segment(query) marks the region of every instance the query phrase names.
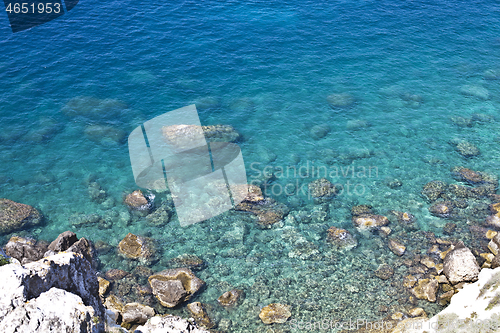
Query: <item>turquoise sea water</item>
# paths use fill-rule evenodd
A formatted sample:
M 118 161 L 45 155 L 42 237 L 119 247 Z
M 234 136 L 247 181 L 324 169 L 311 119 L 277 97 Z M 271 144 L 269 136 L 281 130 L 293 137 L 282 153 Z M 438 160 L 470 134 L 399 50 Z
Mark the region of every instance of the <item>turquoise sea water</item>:
M 328 226 L 344 227 L 356 234 L 350 220 L 350 207 L 368 203 L 383 215 L 390 210 L 408 211 L 416 216 L 420 230 L 435 232 L 439 236 L 448 220 L 432 216 L 421 193 L 423 185 L 434 179 L 454 183 L 450 170 L 458 165 L 500 176 L 500 137 L 497 133 L 500 116 L 500 4 L 486 1 L 463 3 L 444 1 L 416 2 L 384 1 L 303 1 L 191 2 L 81 1 L 72 11 L 54 21 L 20 33 L 11 33 L 6 14 L 0 15 L 0 196 L 37 207 L 47 219 L 44 225 L 21 233 L 50 241 L 63 231 L 72 229 L 80 237 L 105 241 L 114 246 L 129 232 L 150 236 L 158 240 L 164 261 L 184 253 L 196 254 L 207 261 L 208 266 L 198 275 L 209 283 L 198 299 L 213 305 L 214 317 L 232 319 L 231 331 L 266 330 L 257 316 L 260 307 L 276 301 L 291 304 L 293 318 L 306 321 L 315 318 L 379 318 L 378 306 L 382 304 L 395 311 L 409 307 L 399 303 L 390 282 L 373 277 L 373 269 L 383 262 L 398 264 L 394 255 L 378 239 L 359 235 L 360 246 L 347 254 L 331 254 L 324 242 Z M 259 178 L 264 170 L 323 167 L 340 173 L 331 182 L 353 186 L 326 205 L 316 205 L 304 195 L 284 195 L 278 190 L 288 184 L 305 185 L 317 176 L 276 175 L 266 194 L 289 206 L 293 218 L 268 230 L 261 230 L 246 215 L 232 212 L 183 229 L 174 216 L 168 224 L 160 227 L 149 225 L 145 219 L 130 219 L 122 197 L 135 189 L 126 140 L 91 139 L 83 132 L 90 125 L 108 125 L 126 135 L 143 122 L 169 111 L 196 102 L 202 125 L 230 124 L 243 136 L 239 142 L 250 181 Z M 247 302 L 238 310 L 227 314 L 213 302 L 229 285 L 247 287 Z M 84 104 L 92 99 L 111 99 L 112 106 L 90 115 L 68 115 L 61 111 L 69 100 L 82 95 Z M 310 246 L 317 247 L 320 258 L 297 259 L 289 256 L 294 247 L 287 241 L 289 233 L 305 238 Z M 107 229 L 96 226 L 72 226 L 76 214 L 96 214 L 108 220 Z M 351 94 L 356 102 L 352 107 L 332 109 L 326 96 L 337 93 Z M 478 146 L 481 155 L 465 159 L 453 147 L 461 139 Z M 96 181 L 110 199 L 104 204 L 92 201 L 88 193 L 88 181 Z M 130 263 L 122 262 L 110 255 L 102 258 L 102 271 L 113 267 L 131 269 Z M 320 140 L 310 134 L 314 126 L 327 124 L 331 130 Z M 464 229 L 486 217 L 480 214 L 477 219 L 453 221 Z M 420 302 L 430 314 L 439 310 L 439 306 Z M 471 96 L 463 93 L 469 85 L 483 96 Z M 407 274 L 401 265 L 394 280 Z M 396 179 L 403 184 L 399 187 L 387 186 Z M 164 269 L 161 259 L 153 270 Z M 309 216 L 306 223 L 296 216 Z M 186 316 L 185 308 L 174 310 Z M 357 173 L 365 168 L 373 173 Z M 2 235 L 4 244 L 10 235 Z

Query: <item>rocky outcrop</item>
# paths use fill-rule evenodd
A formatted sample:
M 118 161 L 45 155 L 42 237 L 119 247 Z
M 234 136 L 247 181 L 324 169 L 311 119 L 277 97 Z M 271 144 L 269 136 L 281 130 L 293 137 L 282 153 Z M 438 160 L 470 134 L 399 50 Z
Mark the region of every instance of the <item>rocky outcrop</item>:
M 455 332 L 459 333 L 480 332 L 497 332 L 499 323 L 498 314 L 500 310 L 500 268 L 493 269 L 481 269 L 477 282 L 466 285 L 457 293 L 452 297 L 449 306 L 431 318 L 408 319 L 399 323 L 397 328 L 391 332 L 412 333 L 420 333 Z
M 98 266 L 98 263 L 94 248 L 91 242 L 85 238 L 78 239 L 76 234 L 70 231 L 65 231 L 58 236 L 53 242 L 49 244 L 48 249 L 43 256 L 50 256 L 58 253 L 63 251 L 68 252 L 72 252 L 81 254 L 91 263 L 94 268 Z
M 98 281 L 95 273 L 90 264 L 82 255 L 73 253 L 61 253 L 25 265 L 15 264 L 0 266 L 0 276 L 2 276 L 2 283 L 0 287 L 0 331 L 5 333 L 12 332 L 88 332 L 96 333 L 104 331 L 104 309 L 98 293 Z
M 5 251 L 6 255 L 16 259 L 22 264 L 25 264 L 31 262 L 36 261 L 43 258 L 44 254 L 47 250 L 47 244 L 43 242 L 37 242 L 35 239 L 13 236 L 5 246 Z
M 135 331 L 137 333 L 200 333 L 210 333 L 210 331 L 199 328 L 194 324 L 189 322 L 181 317 L 170 315 L 166 315 L 164 316 L 156 316 L 149 319 L 145 325 L 137 327 Z
M 28 205 L 15 202 L 8 199 L 0 199 L 0 234 L 9 233 L 20 229 L 37 225 L 42 221 L 42 216 L 39 211 L 32 207 Z

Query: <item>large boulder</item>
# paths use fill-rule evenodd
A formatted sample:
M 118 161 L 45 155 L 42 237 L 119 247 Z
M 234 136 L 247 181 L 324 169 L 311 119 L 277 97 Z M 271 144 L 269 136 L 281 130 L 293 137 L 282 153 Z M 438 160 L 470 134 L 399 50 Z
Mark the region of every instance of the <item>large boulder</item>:
M 5 246 L 5 254 L 16 259 L 22 264 L 25 264 L 31 262 L 36 261 L 43 258 L 44 254 L 47 249 L 47 244 L 44 242 L 38 242 L 34 239 L 15 236 L 13 236 Z
M 84 259 L 82 255 L 73 253 L 60 253 L 22 266 L 18 264 L 9 264 L 0 267 L 0 276 L 2 276 L 2 283 L 0 287 L 0 332 L 7 332 L 91 332 L 96 333 L 104 331 L 104 308 L 98 294 L 98 281 L 95 272 L 88 261 Z
M 0 199 L 0 234 L 10 233 L 16 230 L 37 225 L 42 221 L 42 215 L 36 209 L 28 205 L 15 202 L 8 199 Z
M 459 243 L 454 249 L 447 253 L 444 259 L 444 264 L 443 271 L 450 283 L 455 284 L 462 282 L 473 282 L 477 280 L 479 274 L 480 268 L 474 256 L 470 250 L 461 243 Z
M 153 295 L 155 295 L 162 305 L 166 307 L 174 307 L 183 302 L 188 300 L 204 286 L 205 282 L 194 275 L 194 274 L 189 268 L 179 268 L 175 269 L 168 269 L 155 274 L 147 278 L 152 289 Z

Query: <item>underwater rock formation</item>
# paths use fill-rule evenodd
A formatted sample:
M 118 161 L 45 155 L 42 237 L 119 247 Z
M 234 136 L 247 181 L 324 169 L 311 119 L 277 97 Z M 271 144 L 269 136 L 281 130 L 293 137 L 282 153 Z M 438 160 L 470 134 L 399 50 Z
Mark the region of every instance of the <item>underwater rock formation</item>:
M 142 263 L 146 264 L 150 264 L 157 259 L 156 256 L 156 248 L 153 239 L 141 236 L 139 236 L 129 233 L 125 237 L 118 245 L 118 249 L 119 253 L 127 258 L 131 259 L 138 260 Z
M 239 289 L 233 289 L 231 290 L 226 292 L 221 295 L 217 300 L 220 305 L 226 308 L 231 308 L 236 306 L 241 302 L 244 297 L 244 293 L 243 290 Z
M 8 233 L 24 228 L 38 225 L 42 220 L 42 216 L 38 210 L 28 205 L 15 202 L 8 199 L 0 199 L 0 234 Z
M 352 222 L 355 227 L 360 231 L 370 231 L 378 229 L 383 226 L 389 224 L 389 220 L 385 216 L 373 214 L 361 214 L 363 215 L 353 216 L 352 218 Z
M 166 142 L 172 145 L 172 147 L 183 150 L 204 145 L 203 137 L 207 142 L 234 142 L 238 140 L 240 136 L 238 132 L 230 125 L 212 125 L 208 126 L 188 125 L 171 125 L 162 127 L 162 135 Z
M 151 199 L 143 194 L 141 190 L 137 190 L 127 195 L 124 201 L 127 206 L 132 210 L 143 211 L 149 211 L 152 207 L 152 203 Z
M 272 303 L 262 308 L 260 314 L 259 312 L 259 317 L 265 325 L 266 324 L 281 323 L 285 323 L 291 315 L 291 306 L 283 304 L 276 303 Z
M 336 195 L 336 189 L 334 185 L 329 181 L 325 178 L 321 178 L 313 181 L 308 184 L 309 195 L 317 202 L 319 203 L 327 201 L 332 198 Z
M 343 108 L 348 108 L 353 106 L 356 102 L 355 98 L 350 94 L 348 93 L 335 93 L 327 96 L 327 101 L 330 106 L 334 109 Z
M 117 117 L 129 107 L 126 104 L 116 99 L 100 99 L 87 96 L 78 96 L 69 100 L 61 110 L 62 113 L 69 117 L 82 116 L 94 120 L 102 121 L 103 118 L 110 119 Z
M 194 302 L 189 304 L 188 303 L 187 307 L 195 321 L 198 325 L 206 328 L 209 329 L 215 326 L 215 324 L 211 319 L 208 314 L 203 304 L 199 302 Z
M 357 246 L 358 243 L 356 239 L 348 230 L 342 229 L 332 226 L 327 231 L 327 239 L 326 237 L 327 242 L 331 244 L 338 250 L 349 250 Z

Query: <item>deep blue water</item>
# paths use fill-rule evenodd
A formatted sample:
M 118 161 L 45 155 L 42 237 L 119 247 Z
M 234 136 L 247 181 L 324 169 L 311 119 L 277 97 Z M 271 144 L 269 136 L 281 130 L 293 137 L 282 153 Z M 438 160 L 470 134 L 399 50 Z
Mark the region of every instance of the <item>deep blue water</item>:
M 64 230 L 72 229 L 79 235 L 116 245 L 128 232 L 149 233 L 165 244 L 164 255 L 170 257 L 189 252 L 200 255 L 209 250 L 217 254 L 223 246 L 189 238 L 201 230 L 213 235 L 209 222 L 180 230 L 175 218 L 159 230 L 140 221 L 128 225 L 116 222 L 111 229 L 73 228 L 70 221 L 74 214 L 101 214 L 126 212 L 122 196 L 135 188 L 126 142 L 92 141 L 83 133 L 87 125 L 109 125 L 127 134 L 147 120 L 177 108 L 211 98 L 217 102 L 210 109 L 197 106 L 202 124 L 230 124 L 243 136 L 240 145 L 250 181 L 268 165 L 278 167 L 317 165 L 332 168 L 375 168 L 378 173 L 363 177 L 339 177 L 331 181 L 359 185 L 359 194 L 344 194 L 336 198 L 338 205 L 330 209 L 326 224 L 352 228 L 348 209 L 355 204 L 370 204 L 383 213 L 391 209 L 409 211 L 417 217 L 420 229 L 439 233 L 446 220 L 431 216 L 420 192 L 426 182 L 436 179 L 452 182 L 450 168 L 460 165 L 499 176 L 500 155 L 498 129 L 500 105 L 500 6 L 497 2 L 407 1 L 245 1 L 102 2 L 82 0 L 72 11 L 51 22 L 13 35 L 5 13 L 0 15 L 0 196 L 37 207 L 46 216 L 46 225 L 25 232 L 48 241 Z M 68 116 L 61 111 L 68 101 L 79 96 L 114 100 L 115 108 L 90 116 Z M 267 249 L 262 244 L 280 230 L 264 231 L 247 224 L 242 256 Z M 96 180 L 114 202 L 105 207 L 89 200 L 86 180 Z M 327 102 L 328 94 L 349 93 L 357 102 L 352 108 L 332 109 Z M 268 194 L 296 211 L 313 207 L 305 197 Z M 469 160 L 458 154 L 450 142 L 465 140 L 477 146 L 482 154 Z M 324 231 L 296 225 L 312 243 L 324 244 Z M 253 278 L 236 270 L 222 279 L 232 284 L 253 283 Z M 460 90 L 467 85 L 484 88 L 490 93 L 487 99 L 464 95 Z M 462 127 L 450 120 L 454 117 L 472 118 L 477 113 L 489 119 Z M 331 128 L 325 137 L 317 140 L 309 134 L 312 126 L 326 124 Z M 296 183 L 297 177 L 277 177 L 274 184 Z M 270 272 L 264 256 L 255 276 Z M 398 178 L 403 186 L 392 189 L 385 184 Z M 231 223 L 218 222 L 219 232 L 232 229 Z M 170 243 L 179 234 L 186 235 L 186 243 Z M 215 256 L 214 262 L 221 264 L 229 259 Z M 312 180 L 300 178 L 300 185 Z M 267 300 L 280 301 L 271 295 Z M 283 269 L 283 275 L 294 274 Z

